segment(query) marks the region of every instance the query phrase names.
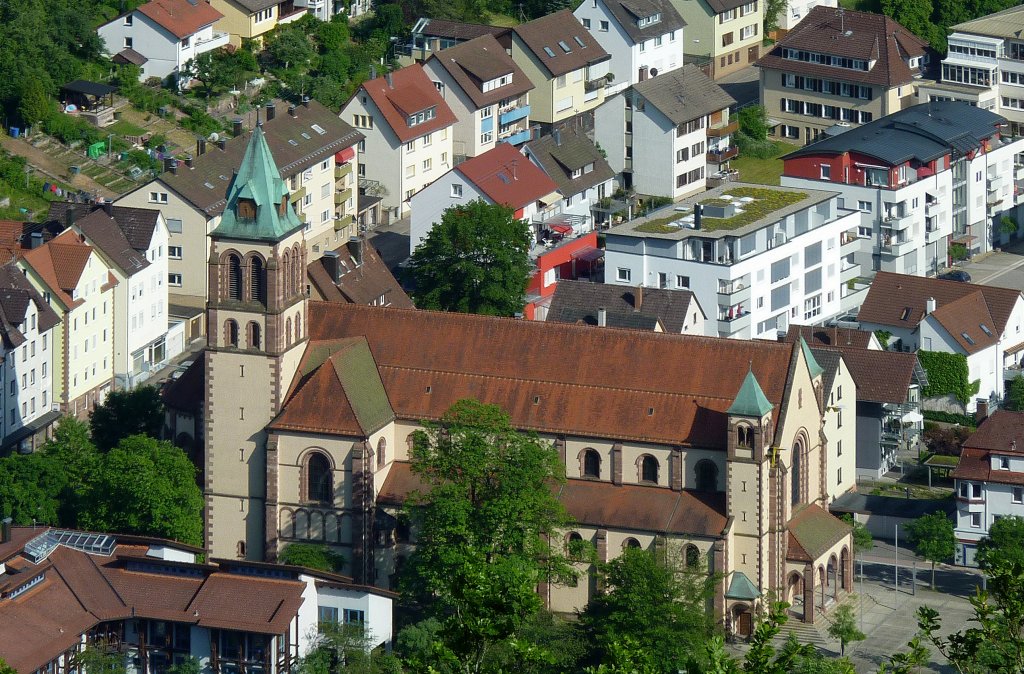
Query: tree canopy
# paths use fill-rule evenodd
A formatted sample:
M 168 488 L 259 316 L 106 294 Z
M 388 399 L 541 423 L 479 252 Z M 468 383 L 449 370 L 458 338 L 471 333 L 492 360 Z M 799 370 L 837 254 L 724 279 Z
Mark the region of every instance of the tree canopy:
M 955 553 L 956 541 L 953 523 L 944 511 L 937 511 L 920 517 L 910 524 L 909 528 L 912 541 L 918 554 L 931 562 L 932 569 L 931 578 L 931 586 L 935 588 L 935 564 L 941 562 L 945 562 L 952 558 Z
M 1024 518 L 1018 517 L 1003 517 L 993 522 L 986 537 L 979 542 L 976 556 L 976 560 L 980 568 L 986 572 L 1019 564 L 1024 569 Z
M 511 208 L 476 200 L 469 203 L 447 209 L 412 256 L 412 273 L 415 285 L 413 296 L 418 308 L 503 316 L 513 316 L 524 308 L 526 286 L 533 268 L 529 255 L 529 226 L 525 221 L 516 219 Z
M 142 434 L 155 438 L 160 436 L 164 423 L 164 408 L 157 388 L 149 386 L 143 386 L 130 390 L 115 390 L 109 394 L 103 404 L 96 406 L 90 414 L 91 437 L 100 451 L 106 451 L 116 446 L 124 439 L 133 435 Z
M 302 543 L 290 543 L 283 548 L 278 555 L 277 561 L 282 564 L 306 567 L 312 569 L 330 572 L 339 573 L 343 571 L 346 561 L 342 555 L 333 551 L 325 544 Z

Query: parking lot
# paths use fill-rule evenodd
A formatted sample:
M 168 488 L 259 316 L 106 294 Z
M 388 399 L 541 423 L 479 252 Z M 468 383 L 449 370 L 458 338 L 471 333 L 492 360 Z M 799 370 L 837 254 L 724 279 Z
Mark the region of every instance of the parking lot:
M 976 284 L 1014 288 L 1024 290 L 1024 242 L 1019 242 L 1000 251 L 981 256 L 957 266 L 971 274 L 972 282 Z

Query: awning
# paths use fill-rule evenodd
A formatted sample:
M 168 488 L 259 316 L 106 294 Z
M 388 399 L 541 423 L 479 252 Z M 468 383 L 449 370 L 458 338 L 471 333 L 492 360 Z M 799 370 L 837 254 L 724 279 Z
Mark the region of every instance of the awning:
M 1004 350 L 1004 355 L 1012 355 L 1024 350 L 1024 342 L 1021 342 Z
M 53 410 L 44 414 L 13 432 L 4 439 L 3 446 L 5 448 L 11 447 L 19 444 L 23 440 L 32 436 L 48 427 L 60 419 L 64 415 L 59 411 Z
M 952 242 L 966 245 L 974 241 L 977 237 L 970 235 L 962 235 L 958 237 L 953 239 L 952 238 Z
M 571 259 L 587 262 L 593 262 L 603 257 L 605 253 L 604 250 L 590 246 L 587 246 L 576 251 L 571 254 Z
M 923 416 L 920 412 L 912 411 L 905 414 L 900 418 L 903 423 L 920 423 L 924 420 Z
M 335 158 L 336 163 L 341 164 L 345 163 L 349 161 L 355 157 L 355 147 L 350 147 L 342 150 L 336 153 Z
M 554 224 L 549 227 L 551 231 L 565 235 L 571 234 L 573 232 L 573 228 L 569 225 L 561 224 Z
M 546 205 L 550 205 L 556 203 L 563 198 L 557 191 L 541 197 L 537 200 Z

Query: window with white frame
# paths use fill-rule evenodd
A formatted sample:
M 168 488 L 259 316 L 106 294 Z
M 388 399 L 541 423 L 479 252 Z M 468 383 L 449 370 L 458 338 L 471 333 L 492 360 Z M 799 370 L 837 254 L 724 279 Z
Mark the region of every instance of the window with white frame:
M 168 246 L 168 258 L 178 260 L 182 259 L 182 246 Z
M 628 268 L 618 268 L 616 277 L 619 282 L 631 282 L 631 270 Z
M 167 204 L 169 196 L 167 192 L 149 192 L 149 203 Z
M 175 287 L 180 287 L 182 284 L 182 273 L 168 273 L 168 285 Z
M 972 512 L 974 513 L 970 513 L 971 521 L 971 528 L 981 528 L 981 524 L 982 522 L 981 517 L 981 513 L 977 512 Z
M 463 194 L 463 185 L 455 183 L 451 185 L 450 197 L 454 198 L 462 198 Z
M 1012 487 L 1012 502 L 1019 504 L 1024 503 L 1024 487 Z

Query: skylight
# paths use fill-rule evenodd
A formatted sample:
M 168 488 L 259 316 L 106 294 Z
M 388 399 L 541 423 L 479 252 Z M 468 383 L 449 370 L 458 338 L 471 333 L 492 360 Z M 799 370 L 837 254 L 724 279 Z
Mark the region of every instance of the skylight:
M 586 45 L 582 39 L 578 36 L 574 36 L 574 40 L 580 48 L 586 48 Z
M 993 334 L 989 328 L 986 324 L 982 323 L 980 327 L 985 334 L 991 337 Z
M 558 44 L 562 50 L 566 53 L 571 53 L 571 49 L 565 41 L 561 40 L 558 43 Z
M 209 189 L 214 189 L 214 185 L 208 182 L 204 182 L 204 186 Z
M 297 141 L 293 139 L 289 139 L 288 141 L 290 145 L 297 146 L 298 144 L 298 142 Z
M 305 139 L 309 140 L 311 137 L 308 133 L 304 132 L 301 132 L 301 136 Z
M 911 312 L 911 308 L 909 307 L 905 307 L 902 312 L 900 318 L 900 320 L 908 320 L 909 317 Z
M 310 126 L 314 131 L 320 135 L 325 135 L 326 133 L 325 129 L 318 124 L 314 124 Z
M 975 341 L 965 332 L 962 332 L 961 335 L 964 339 L 969 345 L 975 345 Z
M 555 54 L 551 48 L 547 46 L 544 46 L 543 49 L 547 56 L 552 58 L 555 57 Z

